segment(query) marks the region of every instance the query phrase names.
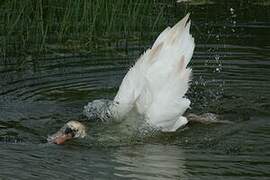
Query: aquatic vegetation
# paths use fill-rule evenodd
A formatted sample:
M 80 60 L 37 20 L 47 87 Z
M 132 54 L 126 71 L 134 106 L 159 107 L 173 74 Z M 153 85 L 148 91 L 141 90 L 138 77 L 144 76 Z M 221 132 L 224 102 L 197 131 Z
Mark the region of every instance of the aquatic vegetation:
M 62 52 L 68 50 L 68 52 L 74 52 L 80 50 L 80 52 L 88 52 L 102 45 L 104 47 L 111 45 L 107 42 L 114 43 L 116 39 L 138 38 L 143 35 L 141 33 L 145 28 L 154 31 L 161 23 L 166 20 L 163 15 L 164 9 L 175 1 L 163 3 L 154 1 L 147 1 L 139 0 L 135 1 L 129 0 L 95 0 L 91 1 L 83 0 L 78 1 L 68 0 L 51 1 L 47 0 L 27 0 L 23 1 L 17 0 L 11 0 L 0 2 L 0 10 L 1 14 L 0 19 L 1 26 L 0 33 L 0 49 L 1 55 L 26 55 L 43 52 L 49 53 Z

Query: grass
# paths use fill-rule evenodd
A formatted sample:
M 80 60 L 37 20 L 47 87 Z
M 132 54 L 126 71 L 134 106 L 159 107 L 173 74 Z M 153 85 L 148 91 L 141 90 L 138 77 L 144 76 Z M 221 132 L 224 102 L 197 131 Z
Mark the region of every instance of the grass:
M 168 7 L 176 2 L 172 0 L 164 2 L 139 0 L 83 0 L 59 0 L 55 1 L 45 0 L 9 0 L 0 2 L 0 50 L 1 56 L 24 56 L 38 54 L 51 54 L 59 52 L 90 52 L 105 45 L 109 46 L 117 40 L 125 38 L 137 38 L 141 36 L 146 27 L 148 31 L 158 31 L 167 20 L 165 16 Z

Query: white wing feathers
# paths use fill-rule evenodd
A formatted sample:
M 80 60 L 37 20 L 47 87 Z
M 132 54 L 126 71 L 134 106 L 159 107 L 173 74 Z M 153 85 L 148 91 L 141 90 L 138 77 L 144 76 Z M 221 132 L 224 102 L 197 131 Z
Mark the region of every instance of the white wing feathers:
M 195 46 L 193 37 L 190 35 L 189 30 L 190 28 L 189 13 L 184 18 L 171 28 L 167 28 L 158 36 L 151 49 L 149 49 L 141 56 L 133 67 L 129 71 L 124 78 L 114 101 L 118 102 L 118 104 L 115 108 L 114 113 L 117 118 L 122 118 L 135 106 L 140 114 L 144 114 L 148 123 L 152 126 L 159 128 L 163 131 L 174 131 L 187 123 L 186 118 L 182 116 L 191 103 L 188 99 L 183 97 L 188 89 L 191 76 L 191 69 L 186 67 L 190 60 Z

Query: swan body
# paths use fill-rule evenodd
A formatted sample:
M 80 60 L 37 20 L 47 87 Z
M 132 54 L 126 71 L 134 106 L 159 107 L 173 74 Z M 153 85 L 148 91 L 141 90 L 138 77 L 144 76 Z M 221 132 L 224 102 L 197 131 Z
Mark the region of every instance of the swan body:
M 191 59 L 195 45 L 193 36 L 189 33 L 190 28 L 189 13 L 173 27 L 167 27 L 158 37 L 155 41 L 152 47 L 145 51 L 125 76 L 113 101 L 101 99 L 90 102 L 84 108 L 84 114 L 90 119 L 101 119 L 102 121 L 111 120 L 120 120 L 124 119 L 128 116 L 133 115 L 135 111 L 143 116 L 144 121 L 153 128 L 166 132 L 172 132 L 185 125 L 189 122 L 208 124 L 213 123 L 233 123 L 230 121 L 224 120 L 220 120 L 218 115 L 210 113 L 206 113 L 201 115 L 189 114 L 185 118 L 183 115 L 190 105 L 190 100 L 184 96 L 188 90 L 192 69 L 187 67 Z M 67 140 L 74 138 L 82 138 L 86 136 L 86 129 L 84 125 L 77 121 L 68 121 L 59 131 L 47 138 L 49 143 L 62 144 Z M 121 131 L 125 130 L 129 131 L 128 126 L 134 126 L 141 123 L 141 119 L 136 117 L 132 123 L 128 120 L 123 122 L 120 127 Z
M 124 119 L 131 111 L 135 110 L 142 115 L 147 124 L 156 129 L 166 132 L 172 132 L 187 124 L 188 120 L 183 115 L 190 105 L 190 101 L 185 95 L 189 87 L 189 83 L 191 76 L 191 68 L 186 68 L 191 59 L 195 45 L 194 39 L 189 32 L 190 28 L 189 13 L 185 17 L 172 27 L 167 27 L 156 39 L 152 47 L 145 51 L 125 76 L 113 101 L 105 100 L 95 100 L 84 107 L 84 114 L 89 118 L 97 118 L 103 120 L 113 119 L 120 120 Z M 80 123 L 76 121 L 70 121 L 56 133 L 48 137 L 48 142 L 58 144 L 63 144 L 66 140 L 78 137 L 85 137 L 85 127 Z M 192 116 L 196 121 L 197 116 Z
M 189 32 L 190 28 L 189 13 L 185 17 L 172 27 L 167 27 L 158 37 L 155 41 L 152 47 L 145 51 L 125 76 L 113 101 L 114 103 L 108 109 L 103 111 L 99 116 L 104 116 L 104 114 L 111 116 L 115 119 L 123 119 L 131 110 L 135 108 L 139 114 L 144 115 L 146 122 L 151 126 L 165 132 L 175 131 L 180 127 L 184 126 L 188 121 L 183 115 L 187 108 L 189 108 L 190 100 L 185 97 L 184 96 L 188 89 L 191 76 L 191 69 L 186 67 L 191 59 L 195 45 L 194 44 L 194 39 Z M 93 107 L 93 103 L 89 103 L 85 108 L 85 112 L 93 111 L 88 107 Z

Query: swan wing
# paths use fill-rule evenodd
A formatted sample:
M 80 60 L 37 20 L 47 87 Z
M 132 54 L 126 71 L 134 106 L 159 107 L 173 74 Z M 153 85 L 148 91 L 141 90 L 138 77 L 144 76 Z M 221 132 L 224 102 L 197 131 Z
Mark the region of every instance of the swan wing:
M 172 27 L 167 27 L 158 37 L 155 41 L 152 47 L 147 50 L 138 60 L 132 68 L 128 72 L 124 78 L 114 101 L 119 103 L 116 111 L 117 117 L 122 117 L 127 113 L 135 106 L 140 114 L 144 114 L 149 124 L 159 128 L 164 131 L 174 131 L 188 122 L 182 115 L 190 105 L 190 100 L 184 97 L 184 96 L 188 89 L 191 76 L 191 68 L 186 68 L 192 56 L 195 45 L 193 38 L 189 32 L 190 28 L 189 13 L 185 17 Z

